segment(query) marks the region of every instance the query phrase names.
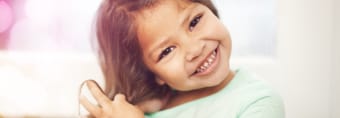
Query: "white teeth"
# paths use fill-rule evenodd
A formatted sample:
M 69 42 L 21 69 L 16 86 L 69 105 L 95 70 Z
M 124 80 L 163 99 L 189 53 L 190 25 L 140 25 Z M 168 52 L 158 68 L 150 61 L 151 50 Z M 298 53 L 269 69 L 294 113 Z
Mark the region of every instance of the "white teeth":
M 210 62 L 205 62 L 203 66 L 206 67 L 208 67 L 209 63 Z
M 196 68 L 196 72 L 201 72 L 205 70 L 210 67 L 210 66 L 215 59 L 216 57 L 216 51 L 212 51 L 214 52 L 207 58 L 207 60 L 203 63 L 204 64 L 199 67 L 198 68 L 197 70 Z
M 209 58 L 208 61 L 210 63 L 214 60 L 211 58 Z
M 216 54 L 216 52 L 214 52 L 210 57 L 214 59 Z

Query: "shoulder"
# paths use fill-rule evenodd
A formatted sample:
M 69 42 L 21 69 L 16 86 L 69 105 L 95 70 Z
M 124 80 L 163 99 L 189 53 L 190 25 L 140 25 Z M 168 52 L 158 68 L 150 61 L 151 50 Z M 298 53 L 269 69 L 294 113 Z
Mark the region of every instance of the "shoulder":
M 247 105 L 243 107 L 238 114 L 239 117 L 237 118 L 283 118 L 285 117 L 283 105 L 281 99 L 276 98 L 278 97 L 273 97 L 269 96 L 268 97 L 264 97 L 253 101 Z
M 233 94 L 235 100 L 239 105 L 239 109 L 237 114 L 238 118 L 284 118 L 284 108 L 283 101 L 280 95 L 267 83 L 263 80 L 259 79 L 255 74 L 251 73 L 246 70 L 238 70 L 237 74 L 241 74 L 242 75 L 235 76 L 236 81 L 238 81 L 236 85 L 234 85 L 234 90 Z

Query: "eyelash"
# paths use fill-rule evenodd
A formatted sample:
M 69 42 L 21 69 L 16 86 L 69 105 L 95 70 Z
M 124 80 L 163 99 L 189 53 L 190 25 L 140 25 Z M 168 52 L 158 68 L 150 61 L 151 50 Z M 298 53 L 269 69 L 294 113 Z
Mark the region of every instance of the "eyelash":
M 158 61 L 159 61 L 169 54 L 171 51 L 175 49 L 175 46 L 171 46 L 169 47 L 168 47 L 162 51 L 160 55 L 159 56 Z
M 202 15 L 199 15 L 197 16 L 192 20 L 191 21 L 189 24 L 189 30 L 192 31 L 195 26 L 199 23 L 202 17 Z M 162 51 L 160 55 L 159 56 L 158 61 L 159 61 L 169 54 L 174 48 L 175 50 L 175 46 L 171 46 L 169 47 L 168 47 Z
M 200 22 L 202 15 L 197 15 L 199 16 L 195 16 L 193 20 L 189 23 L 189 30 L 192 31 L 195 26 Z

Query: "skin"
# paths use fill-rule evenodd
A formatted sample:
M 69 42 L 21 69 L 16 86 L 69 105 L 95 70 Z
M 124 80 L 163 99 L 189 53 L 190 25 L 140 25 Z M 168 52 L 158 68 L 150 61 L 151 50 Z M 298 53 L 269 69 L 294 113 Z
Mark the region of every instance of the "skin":
M 146 9 L 137 15 L 138 33 L 139 43 L 141 44 L 143 55 L 143 60 L 149 69 L 157 75 L 156 81 L 162 85 L 167 85 L 179 92 L 165 104 L 159 100 L 151 100 L 136 106 L 129 104 L 125 99 L 124 95 L 118 94 L 113 102 L 108 99 L 102 92 L 98 91 L 98 86 L 89 86 L 91 92 L 98 102 L 103 107 L 99 107 L 91 104 L 84 98 L 81 99 L 81 103 L 90 113 L 96 117 L 110 116 L 114 118 L 117 117 L 133 118 L 144 117 L 143 112 L 150 110 L 151 106 L 155 106 L 154 111 L 174 107 L 184 103 L 214 94 L 226 86 L 234 76 L 234 72 L 229 69 L 229 61 L 231 50 L 231 40 L 228 31 L 217 17 L 206 7 L 200 4 L 182 0 L 164 0 L 152 8 Z M 217 50 L 217 55 L 213 65 L 203 74 L 193 74 L 211 54 L 215 50 Z M 117 105 L 123 105 L 118 107 L 121 109 L 116 109 Z
M 144 116 L 144 112 L 137 106 L 135 106 L 131 104 L 126 101 L 126 97 L 122 94 L 117 94 L 112 101 L 106 96 L 105 95 L 97 84 L 93 81 L 86 81 L 86 85 L 87 85 L 91 93 L 99 104 L 99 106 L 92 103 L 85 97 L 83 96 L 80 97 L 80 103 L 90 112 L 93 117 L 98 118 L 143 118 Z
M 231 42 L 229 34 L 227 30 L 218 18 L 204 5 L 181 0 L 165 0 L 155 8 L 144 10 L 138 18 L 139 29 L 138 35 L 141 46 L 143 50 L 144 61 L 148 67 L 158 76 L 157 80 L 159 84 L 166 84 L 179 91 L 179 94 L 169 103 L 167 107 L 176 106 L 183 103 L 213 94 L 224 87 L 233 77 L 233 73 L 229 67 L 229 60 L 231 49 Z M 218 49 L 217 63 L 210 73 L 203 75 L 192 75 L 194 72 L 216 48 Z M 199 22 L 192 24 L 200 15 Z M 159 58 L 162 51 L 164 56 L 160 61 Z M 164 51 L 167 51 L 166 55 L 164 55 Z

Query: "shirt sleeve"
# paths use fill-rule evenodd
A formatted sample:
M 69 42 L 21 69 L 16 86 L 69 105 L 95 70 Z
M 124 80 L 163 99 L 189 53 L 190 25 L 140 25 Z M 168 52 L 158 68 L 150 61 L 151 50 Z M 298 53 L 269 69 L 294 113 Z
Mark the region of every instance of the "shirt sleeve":
M 285 118 L 284 107 L 282 100 L 278 97 L 268 96 L 256 100 L 252 102 L 239 114 L 237 118 Z

